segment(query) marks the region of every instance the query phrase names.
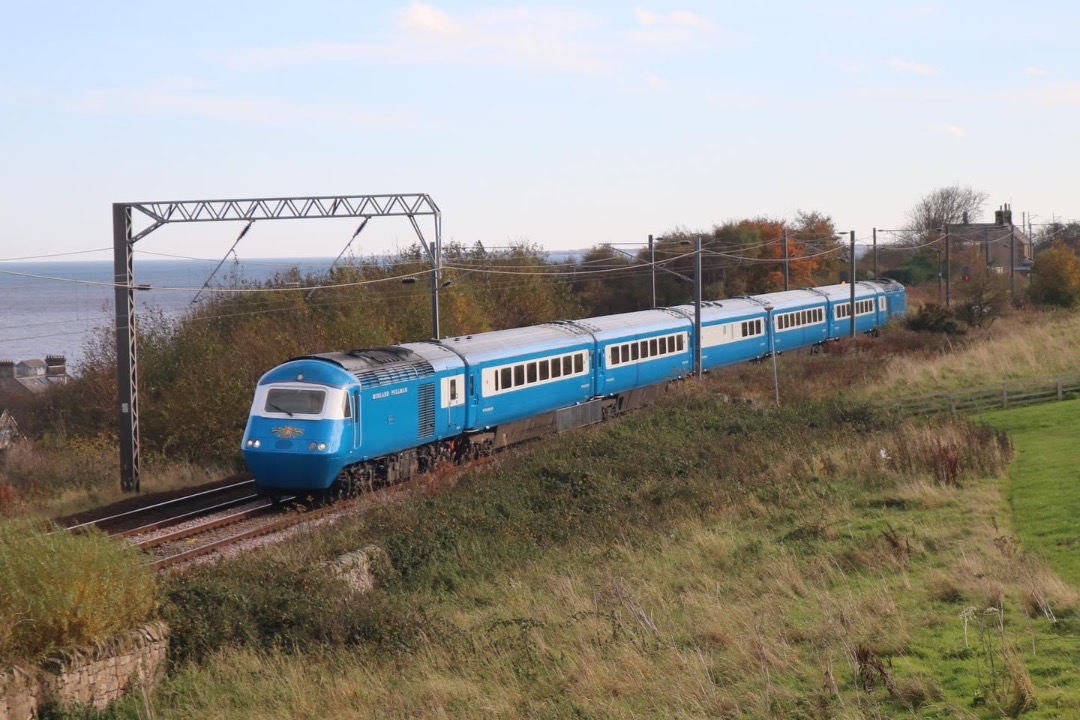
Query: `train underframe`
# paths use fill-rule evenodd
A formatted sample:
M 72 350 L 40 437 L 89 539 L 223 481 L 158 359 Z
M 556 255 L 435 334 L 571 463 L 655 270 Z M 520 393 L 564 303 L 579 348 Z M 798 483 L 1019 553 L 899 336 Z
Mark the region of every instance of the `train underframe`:
M 442 462 L 463 463 L 491 455 L 500 450 L 545 436 L 567 431 L 608 420 L 648 404 L 656 397 L 666 391 L 669 384 L 664 383 L 593 400 L 484 430 L 464 434 L 348 466 L 342 471 L 329 488 L 313 499 L 325 503 L 356 497 L 363 493 L 405 482 L 432 470 Z

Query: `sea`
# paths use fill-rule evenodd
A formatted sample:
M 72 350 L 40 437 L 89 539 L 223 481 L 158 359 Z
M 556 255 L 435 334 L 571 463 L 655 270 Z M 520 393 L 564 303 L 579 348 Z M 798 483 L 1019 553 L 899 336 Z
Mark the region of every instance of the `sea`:
M 87 343 L 104 332 L 113 333 L 115 313 L 114 306 L 113 264 L 109 261 L 0 262 L 0 360 L 44 359 L 48 355 L 66 356 L 69 372 L 76 371 L 87 352 Z M 177 318 L 208 294 L 202 287 L 223 288 L 238 282 L 261 282 L 292 268 L 298 268 L 303 274 L 324 272 L 334 261 L 330 258 L 274 258 L 224 262 L 204 260 L 135 260 L 134 280 L 137 285 L 150 287 L 135 293 L 136 315 L 156 308 L 167 318 Z

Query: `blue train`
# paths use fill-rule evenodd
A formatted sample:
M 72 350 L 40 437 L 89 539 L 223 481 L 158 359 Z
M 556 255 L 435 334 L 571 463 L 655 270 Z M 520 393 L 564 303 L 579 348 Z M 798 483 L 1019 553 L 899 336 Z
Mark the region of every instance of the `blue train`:
M 365 489 L 409 479 L 443 459 L 474 457 L 542 435 L 590 424 L 643 404 L 667 381 L 692 373 L 695 312 L 693 304 L 342 353 L 325 353 L 293 359 L 267 372 L 258 382 L 241 448 L 261 494 L 272 496 L 349 496 Z M 705 370 L 769 356 L 771 339 L 776 352 L 817 345 L 849 334 L 852 311 L 858 332 L 867 333 L 906 313 L 905 287 L 889 280 L 856 283 L 853 309 L 847 284 L 701 303 L 701 361 Z

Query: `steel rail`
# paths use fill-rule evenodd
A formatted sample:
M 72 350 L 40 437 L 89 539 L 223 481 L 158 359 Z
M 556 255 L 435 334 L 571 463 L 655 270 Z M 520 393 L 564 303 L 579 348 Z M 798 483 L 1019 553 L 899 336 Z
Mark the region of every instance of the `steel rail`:
M 213 530 L 232 525 L 272 512 L 276 506 L 268 502 L 267 504 L 245 510 L 222 517 L 213 519 L 187 528 L 183 528 L 154 538 L 135 543 L 136 547 L 143 549 L 151 549 L 170 543 L 207 533 Z
M 196 517 L 231 508 L 260 499 L 262 495 L 254 494 L 216 504 L 208 507 L 195 510 L 150 523 L 134 528 L 110 534 L 110 537 L 130 537 L 145 533 L 179 523 Z
M 150 565 L 156 569 L 161 570 L 216 551 L 249 539 L 265 535 L 297 525 L 349 507 L 347 503 L 339 503 L 332 506 L 304 513 L 291 513 L 277 521 L 246 530 L 236 534 L 172 555 L 151 561 Z
M 208 495 L 222 493 L 226 491 L 254 483 L 254 480 L 248 480 L 229 485 L 175 498 L 151 505 L 127 511 L 114 515 L 87 521 L 63 529 L 72 532 L 91 526 L 96 526 L 123 518 L 163 508 L 172 505 L 188 502 L 196 498 Z

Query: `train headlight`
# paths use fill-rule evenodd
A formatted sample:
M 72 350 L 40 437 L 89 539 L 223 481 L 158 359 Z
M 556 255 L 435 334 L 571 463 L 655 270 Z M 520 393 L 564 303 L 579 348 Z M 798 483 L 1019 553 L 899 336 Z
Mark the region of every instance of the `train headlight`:
M 325 451 L 327 448 L 327 444 L 324 442 L 311 442 L 308 447 L 309 451 Z
M 251 448 L 259 448 L 261 445 L 261 441 L 257 439 L 254 440 L 250 439 L 246 441 L 246 447 Z

